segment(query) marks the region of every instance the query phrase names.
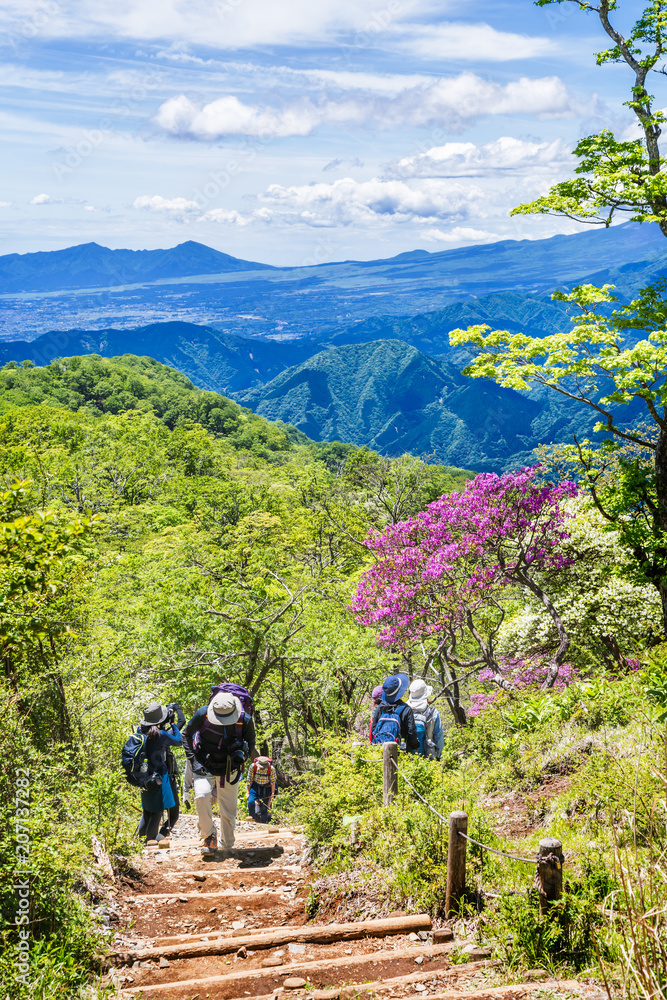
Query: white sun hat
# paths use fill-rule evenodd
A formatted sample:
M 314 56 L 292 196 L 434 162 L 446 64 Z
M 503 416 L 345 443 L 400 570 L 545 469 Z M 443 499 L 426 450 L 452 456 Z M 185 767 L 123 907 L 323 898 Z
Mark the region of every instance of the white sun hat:
M 428 699 L 433 695 L 433 688 L 422 678 L 417 678 L 410 683 L 407 703 L 410 707 L 417 710 L 424 710 L 428 705 Z
M 225 726 L 233 725 L 238 721 L 243 710 L 239 699 L 230 693 L 222 692 L 218 692 L 210 701 L 207 711 L 207 718 L 212 725 Z

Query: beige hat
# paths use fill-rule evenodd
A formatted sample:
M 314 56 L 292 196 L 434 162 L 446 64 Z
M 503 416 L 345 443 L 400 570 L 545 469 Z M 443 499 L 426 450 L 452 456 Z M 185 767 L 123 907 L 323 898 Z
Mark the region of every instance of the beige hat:
M 214 725 L 223 726 L 234 725 L 239 719 L 243 710 L 239 699 L 229 693 L 221 692 L 214 695 L 209 704 L 207 711 L 207 717 L 210 723 Z
M 408 706 L 419 711 L 426 709 L 428 705 L 428 699 L 433 695 L 433 688 L 422 678 L 417 678 L 411 682 L 409 687 Z

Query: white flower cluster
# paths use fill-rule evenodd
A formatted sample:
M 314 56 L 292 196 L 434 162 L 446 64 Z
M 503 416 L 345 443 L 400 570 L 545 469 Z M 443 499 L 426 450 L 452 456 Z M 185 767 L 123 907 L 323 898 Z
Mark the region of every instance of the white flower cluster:
M 652 585 L 633 581 L 629 572 L 623 571 L 631 562 L 631 555 L 620 543 L 618 533 L 608 527 L 601 516 L 582 496 L 566 504 L 575 517 L 567 524 L 570 537 L 566 547 L 574 562 L 549 583 L 544 580 L 544 585 L 564 623 L 573 644 L 593 650 L 616 648 L 628 656 L 650 637 L 661 634 L 662 609 L 658 592 Z M 528 593 L 515 612 L 506 620 L 499 638 L 499 650 L 506 655 L 518 656 L 552 648 L 558 643 L 555 628 L 540 603 Z

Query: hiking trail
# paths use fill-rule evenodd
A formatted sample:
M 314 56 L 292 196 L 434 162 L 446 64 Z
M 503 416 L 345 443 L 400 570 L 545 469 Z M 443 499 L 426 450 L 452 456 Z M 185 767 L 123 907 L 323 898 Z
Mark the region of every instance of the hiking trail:
M 117 988 L 117 997 L 147 1000 L 273 1000 L 289 996 L 299 1000 L 338 1000 L 378 996 L 379 1000 L 424 996 L 454 1000 L 520 1000 L 547 989 L 550 996 L 576 996 L 584 1000 L 602 1000 L 603 994 L 597 986 L 549 978 L 542 972 L 529 973 L 528 982 L 505 986 L 496 966 L 472 941 L 454 940 L 450 928 L 432 929 L 429 916 L 399 913 L 356 924 L 307 924 L 305 906 L 313 874 L 305 860 L 303 836 L 298 830 L 239 821 L 233 857 L 201 856 L 194 815 L 183 815 L 167 847 L 145 847 L 139 869 L 123 877 L 113 908 L 118 918 L 109 979 Z M 464 948 L 470 961 L 452 963 L 452 951 Z

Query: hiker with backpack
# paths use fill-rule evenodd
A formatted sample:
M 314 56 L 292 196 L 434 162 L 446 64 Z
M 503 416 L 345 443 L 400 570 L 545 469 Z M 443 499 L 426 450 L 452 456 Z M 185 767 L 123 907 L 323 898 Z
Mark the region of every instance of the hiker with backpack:
M 382 686 L 382 703 L 373 710 L 371 719 L 370 742 L 375 745 L 394 741 L 411 753 L 419 753 L 419 742 L 412 708 L 401 700 L 409 685 L 409 678 L 406 673 L 400 672 L 386 678 Z
M 247 690 L 239 685 L 226 683 L 212 687 L 212 695 L 208 704 L 198 709 L 183 730 L 183 746 L 194 777 L 194 793 L 200 834 L 203 839 L 202 854 L 214 853 L 218 845 L 216 829 L 212 811 L 212 795 L 216 794 L 220 817 L 220 846 L 226 852 L 234 846 L 239 784 L 245 762 L 251 756 L 255 746 L 255 735 L 252 698 Z
M 257 757 L 249 767 L 247 779 L 247 805 L 250 818 L 260 823 L 269 823 L 271 819 L 271 807 L 276 794 L 276 785 L 277 777 L 276 770 L 271 759 L 263 755 Z
M 147 706 L 137 727 L 136 733 L 127 740 L 123 748 L 121 758 L 128 782 L 141 790 L 142 819 L 139 824 L 138 833 L 146 842 L 163 840 L 168 837 L 179 816 L 178 769 L 173 750 L 182 745 L 180 729 L 185 723 L 183 712 L 176 703 L 165 706 L 158 702 L 153 702 Z M 164 810 L 168 813 L 166 821 L 161 825 Z
M 378 706 L 382 704 L 383 696 L 383 692 L 382 685 L 378 685 L 372 689 L 371 695 L 372 705 L 371 714 L 368 726 L 368 734 L 369 742 L 372 743 L 373 712 Z
M 410 683 L 407 703 L 413 711 L 419 745 L 418 753 L 430 759 L 440 760 L 444 746 L 444 734 L 440 714 L 429 702 L 434 690 L 423 678 L 417 678 Z

